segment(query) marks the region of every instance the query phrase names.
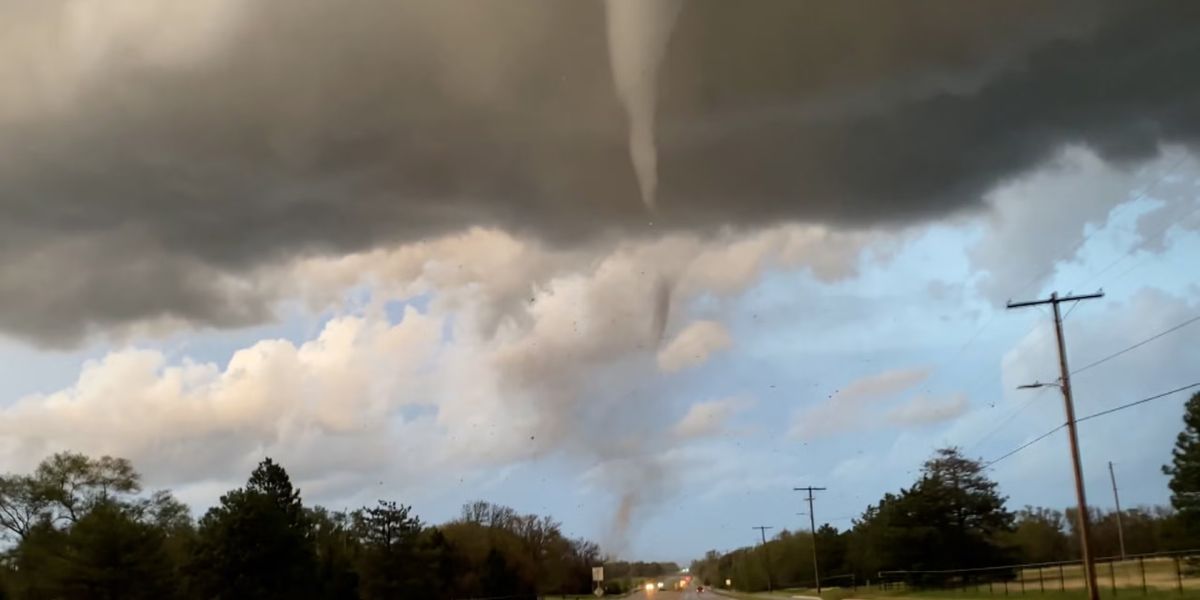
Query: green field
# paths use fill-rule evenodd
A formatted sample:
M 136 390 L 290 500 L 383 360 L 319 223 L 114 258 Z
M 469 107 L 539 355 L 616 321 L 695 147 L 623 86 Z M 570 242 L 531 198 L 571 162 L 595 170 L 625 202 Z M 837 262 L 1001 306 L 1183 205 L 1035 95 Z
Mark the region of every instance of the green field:
M 926 598 L 952 600 L 970 600 L 1011 596 L 1028 596 L 1053 600 L 1076 600 L 1084 597 L 1084 580 L 1081 565 L 1064 565 L 1060 570 L 1059 566 L 1022 569 L 1015 580 L 1004 583 L 970 585 L 963 589 L 933 590 L 906 589 L 901 584 L 886 590 L 863 587 L 854 590 L 847 588 L 824 589 L 821 598 L 827 600 L 890 598 Z M 1183 570 L 1182 576 L 1177 573 L 1175 560 L 1167 558 L 1154 558 L 1141 561 L 1132 560 L 1097 564 L 1098 585 L 1104 598 L 1200 598 L 1200 573 L 1185 562 L 1179 563 Z M 720 592 L 727 596 L 737 598 L 790 598 L 796 596 L 815 596 L 815 589 L 783 589 L 772 593 L 756 593 Z
M 997 594 L 977 593 L 971 590 L 963 591 L 956 590 L 936 591 L 897 591 L 883 592 L 876 590 L 860 590 L 856 593 L 846 590 L 832 590 L 821 594 L 822 600 L 876 599 L 887 600 L 919 599 L 942 600 L 976 600 L 993 599 L 1004 596 L 1002 591 Z M 1152 600 L 1185 599 L 1200 599 L 1200 590 L 1191 590 L 1185 589 L 1182 593 L 1176 590 L 1150 590 L 1144 595 L 1140 588 L 1119 588 L 1115 595 L 1108 589 L 1102 590 L 1101 598 L 1132 598 Z M 720 595 L 744 600 L 778 598 L 791 598 L 795 596 L 814 596 L 813 590 L 785 590 L 772 593 L 761 593 L 751 594 L 721 591 Z M 1050 591 L 1043 593 L 1028 590 L 1025 595 L 1048 600 L 1079 600 L 1086 597 L 1082 589 L 1064 592 Z M 1021 596 L 1020 591 L 1009 593 L 1010 596 Z

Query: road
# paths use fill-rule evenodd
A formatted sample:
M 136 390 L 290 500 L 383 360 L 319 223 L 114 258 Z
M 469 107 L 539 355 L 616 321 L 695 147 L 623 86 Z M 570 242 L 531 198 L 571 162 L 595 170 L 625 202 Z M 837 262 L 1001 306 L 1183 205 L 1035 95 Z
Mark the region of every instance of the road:
M 658 591 L 650 592 L 644 591 L 625 597 L 632 600 L 708 600 L 715 599 L 720 600 L 724 597 L 711 592 L 697 593 L 694 587 L 683 592 L 669 591 Z

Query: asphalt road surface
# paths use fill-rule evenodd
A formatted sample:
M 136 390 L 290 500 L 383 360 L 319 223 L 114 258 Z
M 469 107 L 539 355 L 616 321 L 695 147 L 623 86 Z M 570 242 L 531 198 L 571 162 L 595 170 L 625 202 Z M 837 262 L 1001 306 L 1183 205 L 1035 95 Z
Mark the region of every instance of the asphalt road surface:
M 664 590 L 651 592 L 643 591 L 626 597 L 635 600 L 699 600 L 720 599 L 725 598 L 709 591 L 701 593 L 696 592 L 695 585 L 690 588 L 681 592 Z

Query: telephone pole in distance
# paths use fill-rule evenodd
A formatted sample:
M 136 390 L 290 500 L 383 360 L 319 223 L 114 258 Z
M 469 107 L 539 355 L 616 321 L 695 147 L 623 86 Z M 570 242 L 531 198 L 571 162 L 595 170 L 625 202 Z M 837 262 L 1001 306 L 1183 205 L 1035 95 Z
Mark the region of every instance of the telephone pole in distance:
M 1061 375 L 1059 384 L 1045 384 L 1037 383 L 1023 387 L 1040 387 L 1044 385 L 1058 385 L 1063 394 L 1078 506 L 1078 521 L 1083 562 L 1089 600 L 1099 600 L 1094 558 L 1090 544 L 1090 519 L 1084 486 L 1068 364 L 1059 305 L 1064 302 L 1079 301 L 1104 297 L 1102 292 L 1086 295 L 1059 297 L 1056 292 L 1046 299 L 1015 303 L 1010 301 L 1007 305 L 1009 309 L 1049 304 L 1052 305 Z
M 806 491 L 808 494 L 806 500 L 807 500 L 809 509 L 808 514 L 810 518 L 810 527 L 812 542 L 813 564 L 816 593 L 820 595 L 821 589 L 818 561 L 816 532 L 815 531 L 815 519 L 813 507 L 814 498 L 813 491 L 823 491 L 827 488 L 807 486 L 809 487 L 796 487 L 793 491 Z
M 768 582 L 768 592 L 773 591 L 773 585 L 770 564 L 769 549 L 765 535 L 765 532 L 774 528 L 769 526 L 757 526 L 751 528 L 759 530 L 761 534 L 764 553 L 766 571 Z
M 1108 465 L 1115 503 L 1119 545 L 1121 559 L 1126 561 L 1126 551 L 1123 533 L 1123 527 L 1120 503 L 1118 490 L 1115 478 L 1115 474 L 1112 461 L 1108 461 Z

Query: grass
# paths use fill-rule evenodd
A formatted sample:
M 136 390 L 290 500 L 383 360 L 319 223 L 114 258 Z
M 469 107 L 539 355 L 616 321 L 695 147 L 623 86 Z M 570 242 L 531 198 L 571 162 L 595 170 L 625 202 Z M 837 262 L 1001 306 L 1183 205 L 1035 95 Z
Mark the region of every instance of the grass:
M 1073 579 L 1069 569 L 1064 569 L 1061 587 L 1056 567 L 1053 579 L 1046 577 L 1044 592 L 1036 579 L 1026 579 L 1023 592 L 1019 581 L 1008 582 L 1007 592 L 1002 583 L 994 583 L 990 590 L 986 584 L 965 589 L 932 590 L 905 589 L 901 586 L 888 590 L 873 588 L 835 588 L 823 590 L 819 597 L 823 600 L 876 599 L 987 600 L 998 600 L 1012 596 L 1014 600 L 1027 597 L 1031 600 L 1079 600 L 1085 598 L 1082 574 L 1077 572 Z M 1101 598 L 1137 600 L 1200 599 L 1200 578 L 1187 575 L 1183 576 L 1183 589 L 1179 590 L 1173 565 L 1168 569 L 1151 569 L 1147 560 L 1146 571 L 1146 593 L 1141 586 L 1141 572 L 1135 568 L 1134 577 L 1122 576 L 1116 564 L 1110 577 L 1106 564 L 1098 569 Z M 795 588 L 768 593 L 721 592 L 726 596 L 742 599 L 790 598 L 796 596 L 816 596 L 815 590 Z M 1115 579 L 1116 585 L 1115 594 L 1112 585 Z
M 1141 563 L 1133 560 L 1097 564 L 1098 583 L 1101 588 L 1110 589 L 1115 585 L 1118 589 L 1127 587 L 1134 588 L 1140 593 L 1143 570 L 1147 587 L 1168 590 L 1177 588 L 1178 584 L 1175 561 L 1165 558 L 1146 559 Z M 1047 589 L 1084 589 L 1084 581 L 1081 565 L 1068 565 L 1063 567 L 1061 584 L 1058 566 L 1040 569 L 1024 569 L 1021 574 L 1026 582 L 1026 586 L 1038 586 L 1039 575 Z M 1188 567 L 1184 565 L 1185 574 L 1182 579 L 1184 590 L 1193 589 L 1200 590 L 1200 579 L 1186 572 Z
M 993 583 L 990 592 L 987 584 L 960 589 L 942 590 L 926 590 L 906 589 L 901 586 L 888 590 L 864 587 L 854 590 L 847 588 L 833 588 L 824 590 L 820 596 L 822 600 L 923 598 L 951 600 L 999 600 L 1008 596 L 1016 598 L 1028 596 L 1030 600 L 1079 600 L 1085 598 L 1083 573 L 1081 565 L 1065 565 L 1061 567 L 1026 568 L 1020 572 L 1017 579 L 1007 583 L 1007 592 L 1004 583 Z M 1131 560 L 1097 564 L 1098 582 L 1102 598 L 1110 598 L 1134 600 L 1200 599 L 1200 574 L 1195 573 L 1186 563 L 1180 563 L 1184 571 L 1182 578 L 1177 575 L 1175 561 L 1168 558 L 1155 558 L 1142 561 Z M 767 593 L 721 592 L 726 596 L 741 599 L 790 598 L 794 596 L 817 596 L 812 589 L 793 588 Z M 1143 574 L 1147 592 L 1142 591 Z
M 998 594 L 976 593 L 969 590 L 965 592 L 956 590 L 937 591 L 882 592 L 875 590 L 860 590 L 857 594 L 849 591 L 834 590 L 821 594 L 822 600 L 837 600 L 851 598 L 891 600 L 916 599 L 943 600 L 994 600 L 1005 597 L 1002 592 Z M 1119 589 L 1117 594 L 1113 595 L 1110 589 L 1102 589 L 1101 598 L 1159 600 L 1200 599 L 1200 590 L 1186 590 L 1182 593 L 1176 590 L 1151 590 L 1143 596 L 1140 588 Z M 789 598 L 795 595 L 814 596 L 811 590 L 804 591 L 779 591 L 772 593 L 751 594 L 721 591 L 722 595 L 743 600 L 762 600 L 772 598 Z M 1065 591 L 1048 591 L 1044 594 L 1036 591 L 1028 591 L 1023 595 L 1032 598 L 1048 600 L 1080 600 L 1086 597 L 1082 590 Z M 1018 591 L 1009 595 L 1018 598 L 1023 596 Z
M 887 594 L 889 593 L 863 595 L 862 598 L 925 598 L 935 600 L 993 600 L 998 597 L 1004 597 L 1002 593 L 998 595 L 969 591 L 949 590 L 945 591 L 927 591 Z M 1101 590 L 1101 598 L 1121 598 L 1155 600 L 1177 599 L 1184 598 L 1191 599 L 1200 598 L 1200 590 L 1186 590 L 1182 593 L 1176 590 L 1149 590 L 1144 596 L 1140 588 L 1118 589 L 1115 595 L 1107 588 Z M 1079 600 L 1086 597 L 1082 589 L 1068 591 L 1048 591 L 1044 593 L 1027 591 L 1023 596 L 1049 600 Z M 1020 597 L 1021 593 L 1017 592 L 1009 595 Z

